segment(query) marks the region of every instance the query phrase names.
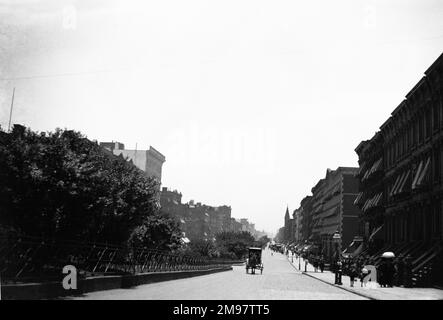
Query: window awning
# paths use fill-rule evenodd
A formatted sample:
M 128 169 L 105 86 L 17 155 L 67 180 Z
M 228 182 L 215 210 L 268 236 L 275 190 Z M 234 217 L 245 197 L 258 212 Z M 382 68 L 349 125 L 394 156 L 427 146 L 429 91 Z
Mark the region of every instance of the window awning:
M 402 173 L 397 186 L 395 190 L 393 191 L 393 195 L 396 195 L 398 192 L 402 184 L 404 183 L 406 175 L 406 172 L 404 172 Z
M 400 194 L 408 190 L 404 187 L 410 184 L 408 182 L 411 175 L 410 174 L 410 170 L 408 170 L 405 174 L 403 179 L 396 191 L 395 194 Z
M 372 199 L 367 199 L 365 202 L 365 203 L 362 209 L 364 211 L 366 211 L 368 206 L 369 206 L 370 202 Z
M 354 205 L 358 205 L 360 204 L 362 199 L 363 199 L 363 192 L 360 192 L 357 196 L 355 200 L 354 201 Z
M 318 213 L 318 212 L 322 211 L 323 206 L 321 205 L 319 206 L 315 209 L 314 213 Z
M 333 195 L 341 193 L 341 183 L 338 183 L 334 188 L 332 192 L 332 196 Z
M 382 198 L 383 192 L 380 193 L 375 196 L 375 197 L 374 201 L 372 205 L 373 207 L 377 207 L 380 203 L 380 201 Z
M 380 170 L 381 169 L 382 159 L 383 158 L 381 158 L 376 161 L 371 169 L 371 173 L 369 174 L 372 174 Z
M 394 184 L 389 194 L 390 197 L 393 196 L 394 193 L 398 186 L 400 178 L 401 178 L 401 175 L 398 175 Z
M 427 177 L 429 172 L 431 171 L 429 170 L 430 164 L 430 157 L 428 157 L 421 174 L 420 175 L 416 182 L 416 188 L 425 185 L 427 181 L 426 182 L 426 177 Z
M 374 230 L 373 231 L 368 239 L 368 241 L 371 241 L 376 234 L 382 229 L 384 225 L 382 225 L 380 226 Z
M 383 192 L 382 192 L 378 194 L 377 194 L 371 198 L 367 200 L 363 208 L 363 211 L 366 211 L 372 208 L 373 208 L 377 207 L 380 203 L 380 201 L 382 198 Z
M 412 189 L 413 191 L 416 187 L 417 182 L 422 170 L 423 164 L 423 160 L 421 161 L 420 162 L 415 175 L 412 183 Z
M 369 174 L 370 170 L 367 170 L 363 176 L 362 180 L 364 180 L 368 178 L 369 176 Z
M 352 241 L 352 242 L 343 252 L 344 255 L 345 253 L 351 256 L 355 256 L 359 254 L 362 251 L 363 247 L 363 242 L 361 241 Z
M 372 166 L 365 174 L 362 180 L 364 180 L 368 178 L 374 173 L 380 170 L 382 166 L 382 158 L 379 158 L 378 160 L 374 162 Z
M 357 172 L 356 176 L 358 176 L 362 173 L 366 166 L 366 162 L 363 162 L 359 168 L 358 172 Z

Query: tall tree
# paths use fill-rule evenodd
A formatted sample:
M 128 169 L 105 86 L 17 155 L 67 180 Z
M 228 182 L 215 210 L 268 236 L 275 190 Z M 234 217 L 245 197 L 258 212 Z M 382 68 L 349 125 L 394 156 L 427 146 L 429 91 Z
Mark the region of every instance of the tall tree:
M 16 124 L 11 133 L 0 132 L 0 224 L 23 234 L 48 238 L 105 242 L 116 244 L 126 243 L 135 228 L 145 228 L 151 240 L 157 243 L 161 243 L 160 247 L 167 248 L 169 244 L 175 244 L 176 240 L 169 230 L 174 228 L 168 220 L 159 216 L 158 187 L 156 180 L 149 178 L 139 169 L 121 157 L 116 156 L 100 147 L 97 143 L 91 142 L 78 132 L 58 129 L 48 133 L 37 133 Z

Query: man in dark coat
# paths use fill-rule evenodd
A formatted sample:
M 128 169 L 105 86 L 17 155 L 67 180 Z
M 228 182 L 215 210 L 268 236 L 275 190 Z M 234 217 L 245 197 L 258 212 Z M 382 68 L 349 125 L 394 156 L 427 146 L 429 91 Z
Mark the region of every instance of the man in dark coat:
M 401 286 L 404 285 L 404 274 L 405 264 L 403 256 L 399 256 L 399 257 L 396 262 L 396 284 L 397 286 Z
M 394 278 L 395 272 L 395 267 L 393 262 L 392 259 L 389 259 L 386 263 L 386 274 L 385 278 L 386 284 L 388 287 L 393 287 Z
M 319 263 L 319 267 L 322 273 L 323 273 L 325 266 L 324 257 L 322 256 L 321 255 Z
M 356 277 L 358 277 L 358 275 L 357 264 L 353 264 L 350 268 L 349 270 L 350 284 L 351 287 L 354 287 L 354 282 Z
M 336 264 L 335 277 L 335 284 L 340 285 L 342 285 L 342 263 L 339 258 Z
M 387 271 L 387 263 L 386 259 L 382 258 L 382 260 L 380 264 L 377 268 L 378 282 L 379 283 L 381 287 L 385 287 L 387 283 L 386 279 Z

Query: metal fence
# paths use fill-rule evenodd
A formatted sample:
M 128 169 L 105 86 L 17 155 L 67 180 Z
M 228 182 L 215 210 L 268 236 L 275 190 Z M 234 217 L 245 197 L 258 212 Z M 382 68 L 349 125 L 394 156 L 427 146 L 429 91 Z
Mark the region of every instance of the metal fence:
M 16 238 L 0 238 L 0 275 L 2 283 L 13 282 L 46 281 L 53 279 L 60 279 L 60 275 L 64 266 L 71 265 L 77 267 L 79 277 L 99 275 L 124 274 L 194 270 L 205 270 L 225 265 L 229 265 L 241 262 L 237 261 L 217 259 L 207 259 L 168 252 L 141 248 L 129 248 L 113 245 L 93 243 L 84 243 L 69 241 L 53 241 L 29 237 L 20 237 Z

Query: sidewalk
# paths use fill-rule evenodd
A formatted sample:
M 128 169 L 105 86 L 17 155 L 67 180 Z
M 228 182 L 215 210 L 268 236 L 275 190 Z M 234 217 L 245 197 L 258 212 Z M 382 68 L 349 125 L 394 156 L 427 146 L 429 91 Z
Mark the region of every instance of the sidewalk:
M 335 274 L 329 271 L 324 271 L 322 274 L 318 269 L 318 273 L 314 271 L 314 267 L 310 264 L 308 264 L 305 273 L 305 262 L 302 257 L 300 263 L 302 273 L 306 275 L 324 282 L 370 299 L 381 300 L 443 300 L 443 290 L 432 288 L 405 288 L 401 287 L 385 288 L 381 288 L 378 284 L 374 283 L 375 284 L 368 283 L 366 287 L 361 287 L 361 284 L 359 280 L 354 282 L 354 287 L 350 287 L 350 278 L 347 276 L 342 276 L 342 281 L 343 285 L 335 285 Z M 287 260 L 299 271 L 299 261 L 294 254 L 293 263 L 291 255 L 290 253 Z

